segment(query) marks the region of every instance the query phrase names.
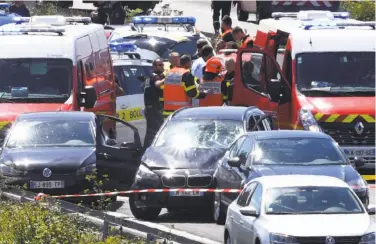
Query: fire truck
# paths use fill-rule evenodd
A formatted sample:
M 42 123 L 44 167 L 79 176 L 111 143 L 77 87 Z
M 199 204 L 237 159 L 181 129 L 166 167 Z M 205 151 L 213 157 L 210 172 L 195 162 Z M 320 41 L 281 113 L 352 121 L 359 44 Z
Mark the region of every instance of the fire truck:
M 274 117 L 277 128 L 295 130 L 297 129 L 324 132 L 333 137 L 341 147 L 350 160 L 364 162 L 364 170 L 375 168 L 375 80 L 375 22 L 363 22 L 348 18 L 349 14 L 345 12 L 315 11 L 301 11 L 297 13 L 273 13 L 272 18 L 261 21 L 256 34 L 254 43 L 255 47 L 251 49 L 239 49 L 237 55 L 236 70 L 232 105 L 245 106 L 256 106 Z
M 239 21 L 247 21 L 250 13 L 256 14 L 256 22 L 258 23 L 260 20 L 270 18 L 273 12 L 297 12 L 303 10 L 326 10 L 334 12 L 338 11 L 340 6 L 340 1 L 255 1 L 244 0 L 238 1 L 237 8 L 237 16 Z

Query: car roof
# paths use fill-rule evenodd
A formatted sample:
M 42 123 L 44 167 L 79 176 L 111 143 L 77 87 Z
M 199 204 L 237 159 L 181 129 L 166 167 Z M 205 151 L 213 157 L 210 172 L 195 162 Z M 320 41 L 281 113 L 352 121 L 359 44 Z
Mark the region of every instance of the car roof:
M 257 140 L 270 139 L 275 139 L 294 138 L 317 138 L 326 139 L 330 139 L 332 138 L 328 135 L 320 132 L 316 132 L 301 130 L 272 130 L 268 131 L 262 131 L 248 132 L 247 135 L 251 136 Z
M 53 119 L 70 120 L 94 120 L 95 118 L 95 114 L 91 112 L 73 111 L 65 112 L 67 111 L 57 111 L 55 112 L 40 112 L 26 113 L 22 114 L 18 117 L 18 121 L 21 120 L 40 120 L 40 119 L 44 120 L 48 119 L 55 120 Z
M 250 108 L 247 107 L 237 106 L 212 106 L 208 107 L 198 107 L 182 109 L 181 111 L 177 111 L 172 117 L 171 120 L 180 119 L 193 119 L 197 120 L 204 119 L 229 120 L 242 121 L 243 115 L 246 110 Z
M 344 187 L 349 188 L 348 184 L 341 180 L 335 177 L 315 175 L 280 175 L 276 176 L 265 176 L 257 178 L 249 182 L 257 181 L 262 184 L 264 189 L 276 188 L 283 187 L 299 187 L 308 186 L 331 187 Z

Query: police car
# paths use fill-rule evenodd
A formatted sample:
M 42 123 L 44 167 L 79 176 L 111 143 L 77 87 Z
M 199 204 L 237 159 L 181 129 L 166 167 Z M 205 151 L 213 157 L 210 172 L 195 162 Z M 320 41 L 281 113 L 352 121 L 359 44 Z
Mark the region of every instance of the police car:
M 21 17 L 17 14 L 13 13 L 9 13 L 9 9 L 10 5 L 9 3 L 0 3 L 0 26 L 10 23 L 11 23 L 15 22 L 13 20 L 14 17 Z
M 159 57 L 155 53 L 141 50 L 135 45 L 131 43 L 110 43 L 109 45 L 115 74 L 121 87 L 126 92 L 124 96 L 117 97 L 116 104 L 117 116 L 121 119 L 128 121 L 140 120 L 144 120 L 143 113 L 144 102 L 143 97 L 143 91 L 144 85 L 143 80 L 152 75 L 152 61 Z
M 109 38 L 109 42 L 112 43 L 130 42 L 135 45 L 140 49 L 149 50 L 154 52 L 163 59 L 166 60 L 171 52 L 177 52 L 180 54 L 188 54 L 192 56 L 196 53 L 197 49 L 196 42 L 202 38 L 207 40 L 210 45 L 210 42 L 207 38 L 195 28 L 196 18 L 188 16 L 136 16 L 138 17 L 133 17 L 131 25 L 117 28 L 114 30 Z

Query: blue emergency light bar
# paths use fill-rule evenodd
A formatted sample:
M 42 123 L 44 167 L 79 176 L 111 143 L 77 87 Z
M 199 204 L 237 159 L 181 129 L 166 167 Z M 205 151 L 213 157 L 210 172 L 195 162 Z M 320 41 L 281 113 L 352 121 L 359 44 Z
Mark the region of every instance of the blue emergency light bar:
M 110 51 L 113 52 L 121 53 L 134 52 L 137 50 L 137 46 L 131 43 L 127 42 L 120 42 L 116 40 L 115 41 L 111 41 L 109 44 Z
M 10 8 L 11 4 L 9 3 L 0 3 L 0 8 L 4 9 L 5 8 Z
M 184 24 L 195 25 L 196 21 L 196 18 L 192 16 L 138 16 L 132 18 L 132 23 L 135 24 Z
M 25 23 L 29 23 L 31 19 L 30 17 L 14 17 L 13 20 L 14 23 L 19 24 Z
M 340 23 L 332 22 L 309 22 L 307 23 L 303 23 L 302 26 L 303 26 L 305 30 L 309 30 L 313 28 L 323 28 L 323 29 L 328 28 L 332 28 L 351 27 L 369 27 L 375 29 L 376 23 L 376 22 L 356 22 L 350 23 L 338 22 Z

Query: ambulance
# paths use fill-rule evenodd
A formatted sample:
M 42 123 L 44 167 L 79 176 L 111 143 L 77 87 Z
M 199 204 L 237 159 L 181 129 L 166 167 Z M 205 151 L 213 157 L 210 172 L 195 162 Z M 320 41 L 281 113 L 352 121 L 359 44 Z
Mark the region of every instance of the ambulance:
M 352 162 L 360 162 L 360 171 L 370 169 L 374 172 L 375 164 L 375 45 L 376 41 L 375 22 L 363 22 L 348 18 L 349 14 L 345 12 L 315 11 L 301 11 L 297 13 L 273 13 L 272 18 L 261 21 L 255 38 L 254 49 L 238 49 L 233 101 L 231 105 L 248 106 L 255 106 L 274 116 L 277 128 L 294 130 L 298 129 L 323 132 L 333 137 L 342 148 Z M 374 180 L 374 173 L 367 179 Z
M 47 16 L 35 16 L 30 18 L 17 17 L 14 24 L 8 24 L 0 27 L 0 139 L 3 140 L 11 124 L 20 113 L 47 111 L 77 111 L 81 110 L 116 116 L 116 100 L 114 76 L 109 49 L 103 26 L 90 23 L 90 18 L 82 17 Z M 106 129 L 110 137 L 116 137 L 116 125 L 107 123 Z

